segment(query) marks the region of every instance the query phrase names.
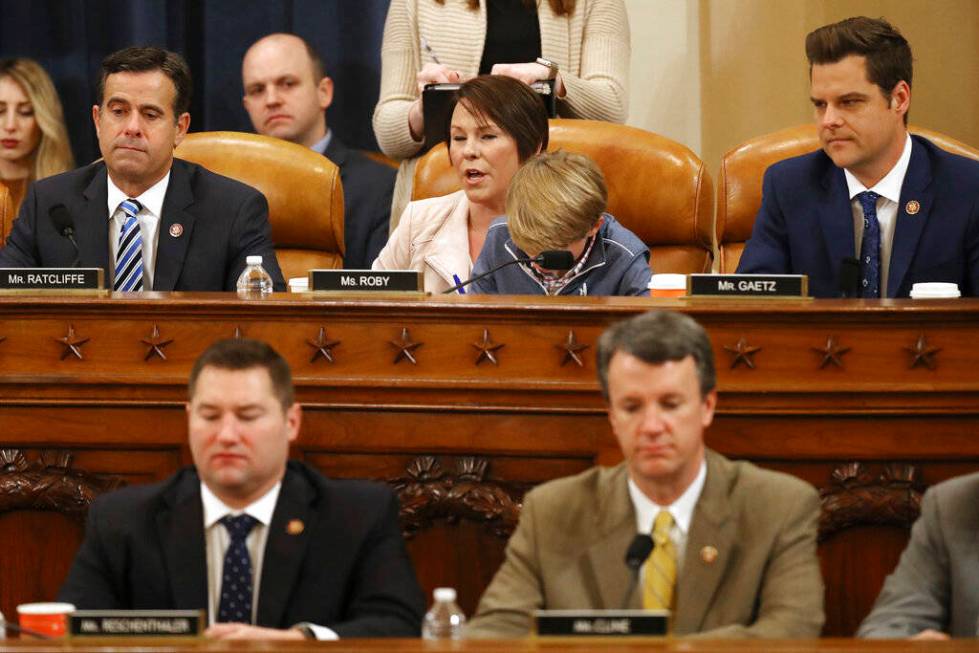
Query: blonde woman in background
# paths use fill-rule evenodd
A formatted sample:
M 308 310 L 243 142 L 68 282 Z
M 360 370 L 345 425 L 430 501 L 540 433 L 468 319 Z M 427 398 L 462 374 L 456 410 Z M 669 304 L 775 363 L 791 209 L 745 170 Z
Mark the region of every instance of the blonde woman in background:
M 37 62 L 26 58 L 2 58 L 0 62 L 0 183 L 9 188 L 16 213 L 26 193 L 27 187 L 33 181 L 72 169 L 74 164 L 60 100 L 51 79 Z
M 423 148 L 424 127 L 420 95 L 426 83 L 464 82 L 478 74 L 500 74 L 528 83 L 554 78 L 559 116 L 624 123 L 627 113 L 627 84 L 631 51 L 628 21 L 623 0 L 391 0 L 384 30 L 380 96 L 372 121 L 378 143 L 386 155 L 402 161 L 395 186 L 392 208 L 392 228 L 410 199 L 416 157 Z

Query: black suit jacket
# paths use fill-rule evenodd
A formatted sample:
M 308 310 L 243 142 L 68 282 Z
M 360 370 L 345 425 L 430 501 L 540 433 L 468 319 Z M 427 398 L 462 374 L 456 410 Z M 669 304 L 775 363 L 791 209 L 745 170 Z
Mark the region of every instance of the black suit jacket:
M 339 167 L 344 194 L 344 214 L 345 244 L 344 267 L 348 269 L 369 269 L 388 239 L 391 204 L 396 171 L 389 167 L 375 162 L 357 151 L 348 149 L 334 133 L 324 154 Z
M 234 291 L 247 255 L 261 255 L 277 290 L 286 290 L 272 244 L 266 199 L 257 190 L 188 162 L 174 158 L 162 212 L 152 290 L 161 291 Z M 75 258 L 74 246 L 55 227 L 49 216 L 52 206 L 63 204 L 73 220 L 81 267 L 100 267 L 106 270 L 108 281 L 112 267 L 109 250 L 109 217 L 107 207 L 107 175 L 105 164 L 100 162 L 35 182 L 28 192 L 5 246 L 0 252 L 0 267 L 70 267 Z M 182 232 L 177 237 L 170 234 L 172 225 L 180 225 Z
M 303 621 L 328 626 L 341 637 L 418 636 L 425 603 L 399 529 L 397 499 L 386 485 L 361 481 L 328 479 L 301 463 L 289 462 L 272 520 L 264 553 L 256 625 L 284 629 Z M 99 497 L 90 507 L 84 540 L 58 598 L 83 609 L 206 609 L 208 602 L 202 503 L 197 470 L 188 466 L 163 483 L 130 487 Z M 287 524 L 299 519 L 305 527 L 300 534 L 287 533 Z

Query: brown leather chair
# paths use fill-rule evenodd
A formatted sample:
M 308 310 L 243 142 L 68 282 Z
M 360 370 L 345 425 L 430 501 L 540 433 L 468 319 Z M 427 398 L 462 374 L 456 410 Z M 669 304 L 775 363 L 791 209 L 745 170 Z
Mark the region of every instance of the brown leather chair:
M 750 140 L 724 155 L 721 164 L 718 191 L 718 203 L 716 224 L 720 273 L 733 273 L 736 269 L 746 242 L 750 236 L 757 213 L 761 205 L 763 174 L 769 166 L 781 160 L 814 151 L 820 147 L 815 126 L 808 124 L 785 129 Z M 979 150 L 938 132 L 912 125 L 909 130 L 926 138 L 947 151 L 979 160 Z
M 4 245 L 7 237 L 10 232 L 14 218 L 13 200 L 9 189 L 0 181 L 0 246 Z
M 187 135 L 175 152 L 177 157 L 199 164 L 213 171 L 250 185 L 263 193 L 269 203 L 269 218 L 278 261 L 285 277 L 305 277 L 311 268 L 342 268 L 344 247 L 343 193 L 338 167 L 326 158 L 308 148 L 280 139 L 240 132 L 201 132 Z
M 629 126 L 589 120 L 554 119 L 550 121 L 549 151 L 560 149 L 589 155 L 603 171 L 609 190 L 608 211 L 649 246 L 651 253 L 651 266 L 657 272 L 687 273 L 710 271 L 712 259 L 712 232 L 713 188 L 711 179 L 702 161 L 685 146 L 653 133 Z M 461 187 L 449 161 L 446 146 L 442 144 L 431 150 L 419 160 L 415 170 L 412 198 L 419 199 L 452 193 Z

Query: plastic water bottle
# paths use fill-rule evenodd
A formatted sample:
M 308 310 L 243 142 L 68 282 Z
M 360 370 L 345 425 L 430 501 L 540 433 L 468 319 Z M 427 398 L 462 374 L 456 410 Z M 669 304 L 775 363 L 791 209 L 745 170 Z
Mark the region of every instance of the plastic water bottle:
M 262 265 L 263 260 L 262 256 L 254 255 L 250 255 L 246 257 L 246 266 L 237 280 L 237 290 L 239 294 L 243 296 L 260 297 L 272 293 L 273 289 L 273 283 L 271 277 Z
M 456 589 L 444 587 L 434 589 L 434 603 L 423 619 L 422 632 L 423 639 L 433 640 L 446 639 L 462 639 L 463 628 L 467 618 L 464 613 L 456 603 Z
M 0 612 L 0 641 L 6 638 L 6 629 L 5 625 L 6 625 L 5 619 L 2 612 Z

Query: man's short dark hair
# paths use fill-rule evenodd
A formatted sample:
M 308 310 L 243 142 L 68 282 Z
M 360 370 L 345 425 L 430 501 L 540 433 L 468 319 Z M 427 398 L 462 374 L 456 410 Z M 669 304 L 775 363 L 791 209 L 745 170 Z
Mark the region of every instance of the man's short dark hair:
M 609 399 L 608 376 L 609 365 L 614 353 L 620 352 L 631 355 L 649 364 L 660 364 L 670 361 L 680 361 L 691 355 L 695 363 L 702 397 L 706 395 L 716 387 L 716 376 L 712 346 L 706 332 L 694 319 L 681 313 L 669 311 L 651 311 L 617 323 L 605 331 L 599 339 L 597 357 L 598 376 L 604 398 Z
M 176 91 L 173 106 L 175 120 L 190 109 L 192 90 L 192 77 L 188 66 L 182 55 L 156 47 L 129 47 L 110 54 L 102 61 L 100 79 L 98 85 L 98 106 L 103 104 L 106 79 L 109 75 L 124 72 L 139 73 L 161 70 L 171 81 Z
M 327 76 L 325 63 L 323 58 L 307 39 L 297 35 L 293 35 L 300 39 L 304 46 L 311 63 L 314 79 L 314 83 L 318 84 L 323 78 Z
M 810 66 L 810 76 L 813 65 L 837 63 L 849 55 L 865 56 L 867 79 L 880 88 L 885 98 L 889 100 L 894 87 L 902 80 L 912 87 L 913 61 L 910 45 L 899 31 L 882 18 L 876 19 L 861 16 L 849 18 L 839 22 L 821 27 L 808 34 L 806 38 L 806 53 Z
M 202 371 L 208 367 L 233 371 L 241 371 L 261 367 L 268 371 L 273 391 L 284 410 L 292 406 L 295 400 L 290 367 L 284 358 L 267 343 L 252 339 L 224 339 L 216 342 L 206 349 L 196 361 L 191 372 L 188 384 L 188 399 L 193 400 L 198 379 Z

